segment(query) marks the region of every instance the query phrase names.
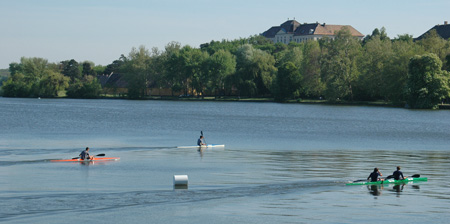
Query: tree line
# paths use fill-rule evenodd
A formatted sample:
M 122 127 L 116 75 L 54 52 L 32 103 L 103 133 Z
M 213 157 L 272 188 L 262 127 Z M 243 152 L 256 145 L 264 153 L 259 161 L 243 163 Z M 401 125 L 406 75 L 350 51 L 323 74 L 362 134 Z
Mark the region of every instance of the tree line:
M 102 91 L 101 86 L 96 77 L 97 71 L 104 72 L 102 66 L 93 68 L 93 62 L 85 62 L 81 64 L 72 59 L 58 63 L 49 63 L 48 60 L 41 58 L 28 58 L 22 57 L 19 63 L 10 63 L 9 68 L 10 75 L 7 80 L 3 82 L 2 91 L 2 95 L 8 97 L 56 97 L 60 95 L 60 92 L 65 92 L 69 98 L 97 98 Z
M 56 97 L 60 91 L 66 91 L 67 97 L 88 98 L 96 98 L 103 92 L 95 75 L 118 73 L 127 81 L 127 96 L 132 99 L 147 98 L 149 88 L 166 88 L 176 92 L 182 92 L 199 96 L 213 96 L 272 97 L 279 102 L 294 100 L 321 98 L 332 102 L 341 101 L 376 101 L 380 100 L 397 105 L 407 105 L 412 108 L 437 108 L 439 103 L 450 97 L 450 81 L 450 41 L 443 39 L 432 31 L 424 38 L 415 42 L 411 36 L 406 34 L 390 40 L 384 28 L 376 29 L 362 40 L 353 37 L 348 29 L 341 29 L 332 39 L 324 38 L 317 41 L 308 41 L 300 43 L 292 42 L 288 44 L 274 43 L 260 35 L 234 40 L 211 41 L 194 48 L 188 45 L 184 46 L 176 42 L 169 42 L 163 51 L 156 48 L 147 49 L 143 46 L 133 48 L 127 56 L 121 55 L 119 59 L 106 66 L 96 66 L 89 62 L 78 63 L 74 59 L 54 64 L 40 58 L 22 58 L 20 63 L 11 63 L 9 68 L 11 75 L 3 84 L 3 95 L 13 97 Z

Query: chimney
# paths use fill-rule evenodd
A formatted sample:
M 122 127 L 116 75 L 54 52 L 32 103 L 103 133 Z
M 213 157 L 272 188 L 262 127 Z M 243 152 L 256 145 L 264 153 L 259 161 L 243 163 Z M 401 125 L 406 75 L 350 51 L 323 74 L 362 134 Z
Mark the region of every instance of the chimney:
M 448 21 L 444 21 L 444 25 L 448 25 Z

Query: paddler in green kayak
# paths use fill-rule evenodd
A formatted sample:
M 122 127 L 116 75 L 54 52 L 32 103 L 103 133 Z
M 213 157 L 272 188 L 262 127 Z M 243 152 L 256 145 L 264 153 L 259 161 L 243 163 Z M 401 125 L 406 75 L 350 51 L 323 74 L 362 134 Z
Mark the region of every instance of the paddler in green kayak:
M 89 147 L 85 147 L 87 148 L 79 154 L 81 155 L 79 155 L 82 160 L 93 160 L 94 158 L 94 156 L 90 156 L 89 153 Z
M 370 182 L 383 181 L 383 179 L 379 178 L 379 176 L 383 176 L 381 172 L 380 172 L 378 168 L 374 168 L 374 171 L 371 173 L 367 179 L 368 181 L 370 178 Z
M 402 172 L 399 170 L 401 169 L 400 166 L 397 166 L 397 170 L 393 172 L 393 176 L 395 180 L 402 180 L 406 178 L 408 177 L 404 177 Z M 401 175 L 401 179 L 400 177 Z

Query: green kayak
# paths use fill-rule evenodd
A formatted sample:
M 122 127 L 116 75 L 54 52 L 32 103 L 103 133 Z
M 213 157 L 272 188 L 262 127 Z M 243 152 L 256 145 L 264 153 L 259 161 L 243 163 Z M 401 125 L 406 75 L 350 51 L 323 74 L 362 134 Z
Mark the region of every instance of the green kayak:
M 420 182 L 427 181 L 427 177 L 421 177 L 417 178 L 409 177 L 402 180 L 388 179 L 388 180 L 372 182 L 355 182 L 345 184 L 347 185 L 369 185 L 394 184 L 402 184 L 410 182 Z

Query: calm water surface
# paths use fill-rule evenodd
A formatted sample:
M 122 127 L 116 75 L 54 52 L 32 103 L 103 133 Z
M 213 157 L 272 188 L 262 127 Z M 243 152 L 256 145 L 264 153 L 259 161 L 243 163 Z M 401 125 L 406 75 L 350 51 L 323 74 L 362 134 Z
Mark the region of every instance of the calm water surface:
M 450 111 L 407 110 L 391 108 L 260 103 L 97 100 L 45 99 L 18 99 L 0 98 L 0 223 L 76 223 L 80 222 L 113 223 L 369 223 L 389 222 L 404 223 L 447 223 L 450 216 L 449 175 Z M 399 164 L 406 175 L 418 174 L 430 178 L 428 182 L 409 184 L 402 186 L 344 186 L 349 181 L 366 178 L 374 167 L 379 167 L 384 176 L 390 175 Z M 121 157 L 120 161 L 99 162 L 89 164 L 49 162 L 53 159 L 76 157 L 87 146 L 91 147 L 91 154 L 104 153 L 108 156 Z M 226 144 L 225 148 L 206 149 L 202 152 L 192 149 L 180 149 L 175 146 L 195 145 L 202 130 L 208 144 Z M 173 189 L 172 180 L 174 174 L 185 174 L 189 176 L 189 189 Z

